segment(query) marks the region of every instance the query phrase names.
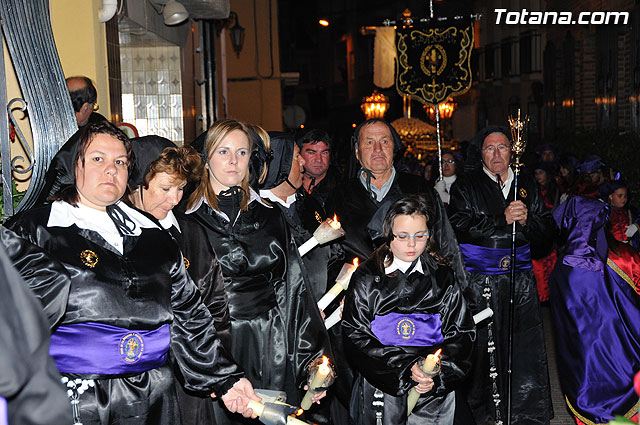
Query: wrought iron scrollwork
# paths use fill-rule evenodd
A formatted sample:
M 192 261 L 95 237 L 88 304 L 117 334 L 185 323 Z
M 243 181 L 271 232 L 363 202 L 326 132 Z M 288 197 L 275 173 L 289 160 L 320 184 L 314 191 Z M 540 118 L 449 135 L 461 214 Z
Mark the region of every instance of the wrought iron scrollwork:
M 17 102 L 22 102 L 23 105 L 19 108 L 25 114 L 27 110 L 27 102 L 20 98 L 13 98 L 7 106 L 7 110 L 9 118 L 15 130 L 18 141 L 29 158 L 25 159 L 22 155 L 15 156 L 11 161 L 11 171 L 20 174 L 28 174 L 33 168 L 34 163 L 33 160 L 33 153 L 22 132 L 14 116 L 14 112 L 13 105 Z M 18 168 L 16 161 L 30 162 L 28 168 Z
M 2 176 L 4 216 L 11 216 L 15 212 L 31 207 L 34 203 L 44 183 L 44 175 L 51 160 L 60 147 L 78 128 L 54 41 L 49 10 L 49 0 L 1 0 L 0 5 L 0 22 L 2 31 L 24 100 L 20 100 L 24 104 L 22 111 L 28 104 L 28 117 L 32 133 L 33 149 L 27 143 L 11 112 L 12 105 L 19 100 L 13 99 L 8 106 L 4 71 L 4 56 L 0 47 L 0 105 L 6 105 L 9 110 L 8 114 L 0 113 L 0 151 L 2 163 Z M 31 172 L 28 188 L 24 197 L 14 209 L 13 200 L 13 185 L 15 173 L 22 175 Z M 28 158 L 18 157 L 11 159 L 8 118 L 12 121 L 17 132 L 17 138 Z M 20 160 L 30 164 L 24 169 L 18 167 Z

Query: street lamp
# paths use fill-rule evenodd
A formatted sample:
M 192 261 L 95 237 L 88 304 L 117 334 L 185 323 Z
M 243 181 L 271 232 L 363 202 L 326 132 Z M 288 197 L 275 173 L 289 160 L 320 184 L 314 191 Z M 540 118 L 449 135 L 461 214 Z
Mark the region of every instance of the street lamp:
M 229 29 L 230 36 L 233 48 L 238 58 L 243 45 L 244 40 L 245 30 L 241 25 L 240 27 L 238 16 L 235 12 L 231 11 L 229 17 L 235 20 L 234 26 Z

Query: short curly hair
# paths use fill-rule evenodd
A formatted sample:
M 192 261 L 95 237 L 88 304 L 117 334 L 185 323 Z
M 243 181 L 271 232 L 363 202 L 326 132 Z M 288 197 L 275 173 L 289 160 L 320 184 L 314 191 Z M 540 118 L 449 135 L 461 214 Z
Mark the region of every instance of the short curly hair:
M 159 157 L 152 162 L 147 173 L 144 178 L 143 188 L 148 189 L 150 181 L 159 173 L 164 172 L 176 178 L 185 180 L 189 182 L 197 181 L 201 179 L 204 168 L 199 154 L 190 146 L 185 146 L 181 147 L 168 147 L 163 150 Z

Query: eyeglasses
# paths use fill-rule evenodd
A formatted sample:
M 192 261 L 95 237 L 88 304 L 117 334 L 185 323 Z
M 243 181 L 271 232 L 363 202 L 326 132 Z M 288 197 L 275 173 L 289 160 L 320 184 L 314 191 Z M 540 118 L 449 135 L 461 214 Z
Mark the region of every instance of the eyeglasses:
M 451 159 L 445 160 L 443 158 L 442 162 L 445 163 L 451 164 L 455 163 L 455 159 Z
M 428 231 L 423 233 L 418 233 L 414 235 L 410 235 L 407 233 L 403 233 L 393 234 L 396 239 L 402 242 L 407 242 L 411 239 L 413 238 L 416 242 L 423 242 L 429 239 L 429 233 Z
M 494 153 L 496 149 L 501 153 L 505 153 L 506 151 L 510 151 L 510 146 L 503 144 L 499 144 L 501 145 L 491 145 L 484 148 L 482 150 L 486 152 L 492 154 Z

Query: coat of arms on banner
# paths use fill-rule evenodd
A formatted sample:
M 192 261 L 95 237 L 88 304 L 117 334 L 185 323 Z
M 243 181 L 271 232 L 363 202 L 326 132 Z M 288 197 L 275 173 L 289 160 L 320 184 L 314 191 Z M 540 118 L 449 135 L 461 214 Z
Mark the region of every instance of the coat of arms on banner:
M 405 28 L 398 28 L 396 42 L 398 61 L 398 71 L 396 75 L 396 87 L 399 94 L 411 96 L 426 104 L 437 104 L 442 102 L 452 95 L 462 93 L 470 88 L 472 80 L 470 61 L 474 37 L 472 23 L 468 20 L 452 21 L 448 20 L 444 22 L 420 24 Z

